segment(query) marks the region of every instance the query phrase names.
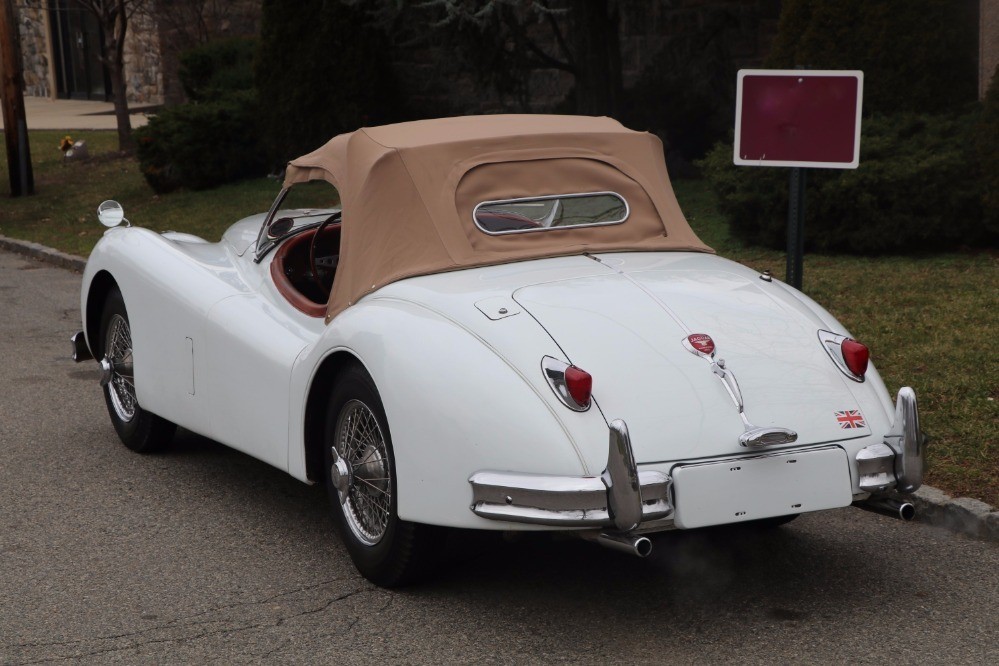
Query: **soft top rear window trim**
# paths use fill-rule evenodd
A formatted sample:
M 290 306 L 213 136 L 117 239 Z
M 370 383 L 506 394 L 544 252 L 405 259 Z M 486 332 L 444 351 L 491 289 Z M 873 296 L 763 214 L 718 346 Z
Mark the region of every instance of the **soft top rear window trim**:
M 568 229 L 589 228 L 621 224 L 627 220 L 630 215 L 630 206 L 624 196 L 612 191 L 597 191 L 523 197 L 517 198 L 486 201 L 480 202 L 473 208 L 472 215 L 473 222 L 480 231 L 492 236 L 498 236 L 514 234 L 546 232 L 550 232 Z M 489 205 L 502 204 L 514 204 L 519 202 L 574 198 L 604 195 L 614 196 L 624 204 L 625 208 L 623 217 L 617 220 L 595 223 L 570 225 L 554 227 L 543 227 L 528 229 L 517 229 L 502 231 L 490 231 L 482 227 L 478 222 L 477 213 L 480 207 Z

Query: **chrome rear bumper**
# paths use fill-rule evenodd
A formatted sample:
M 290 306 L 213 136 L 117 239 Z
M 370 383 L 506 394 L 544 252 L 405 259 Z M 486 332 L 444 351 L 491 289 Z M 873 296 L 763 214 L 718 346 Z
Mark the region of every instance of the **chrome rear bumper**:
M 911 387 L 903 387 L 898 392 L 894 422 L 883 443 L 874 444 L 859 451 L 856 457 L 859 475 L 859 486 L 862 491 L 873 493 L 884 492 L 893 488 L 902 493 L 912 493 L 921 486 L 923 473 L 926 438 L 920 429 L 916 396 Z
M 643 522 L 663 518 L 671 514 L 670 494 L 671 478 L 665 473 L 654 471 L 638 471 L 633 454 L 627 427 L 623 421 L 615 420 L 610 425 L 608 462 L 605 471 L 599 476 L 562 476 L 490 471 L 480 471 L 468 478 L 473 490 L 472 511 L 478 516 L 490 519 L 542 525 L 580 527 L 609 527 L 627 533 Z

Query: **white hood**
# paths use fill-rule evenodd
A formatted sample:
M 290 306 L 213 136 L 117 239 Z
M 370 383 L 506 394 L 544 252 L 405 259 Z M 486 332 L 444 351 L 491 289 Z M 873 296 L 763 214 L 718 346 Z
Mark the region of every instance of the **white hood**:
M 800 305 L 779 297 L 776 285 L 761 281 L 753 271 L 716 257 L 683 255 L 663 261 L 625 260 L 625 254 L 599 257 L 608 266 L 605 274 L 523 287 L 515 291 L 514 299 L 537 319 L 573 363 L 593 375 L 593 399 L 608 421 L 620 418 L 628 424 L 637 461 L 647 463 L 747 452 L 738 441 L 745 428 L 723 383 L 710 369 L 710 363 L 683 348 L 683 340 L 691 333 L 708 333 L 716 345 L 715 357 L 724 360 L 739 382 L 749 420 L 756 426 L 788 428 L 798 433 L 797 445 L 845 440 L 870 434 L 868 427 L 845 430 L 834 412 L 859 409 L 847 380 L 829 359 L 816 336 L 822 322 Z

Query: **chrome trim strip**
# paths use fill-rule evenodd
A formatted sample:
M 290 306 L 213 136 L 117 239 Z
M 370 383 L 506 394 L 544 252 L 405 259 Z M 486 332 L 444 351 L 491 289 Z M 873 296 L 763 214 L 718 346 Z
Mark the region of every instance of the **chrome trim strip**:
M 604 266 L 614 272 L 642 291 L 650 298 L 681 328 L 685 335 L 689 335 L 694 333 L 679 316 L 665 302 L 649 289 L 630 275 L 621 269 L 595 255 L 587 253 L 585 256 Z
M 599 192 L 587 192 L 537 196 L 487 201 L 481 202 L 474 207 L 472 213 L 473 222 L 480 231 L 489 235 L 496 236 L 566 229 L 587 228 L 616 225 L 625 222 L 630 215 L 630 207 L 624 196 L 612 191 L 601 191 Z M 528 201 L 539 201 L 555 199 L 577 198 L 588 196 L 599 196 L 608 195 L 617 197 L 625 206 L 624 217 L 619 220 L 587 224 L 580 224 L 554 227 L 548 226 L 542 226 L 530 229 L 517 229 L 505 231 L 490 231 L 483 228 L 478 222 L 477 213 L 479 208 L 487 205 L 517 203 Z

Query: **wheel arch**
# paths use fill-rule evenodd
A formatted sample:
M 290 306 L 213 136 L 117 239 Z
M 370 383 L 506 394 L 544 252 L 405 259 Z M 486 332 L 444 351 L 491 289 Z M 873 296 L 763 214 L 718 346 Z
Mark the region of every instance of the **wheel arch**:
M 315 372 L 308 391 L 304 419 L 304 439 L 306 475 L 309 480 L 318 483 L 323 483 L 325 476 L 323 468 L 324 454 L 323 446 L 324 438 L 326 400 L 337 379 L 346 367 L 355 363 L 363 365 L 357 356 L 348 351 L 339 350 L 325 357 Z
M 92 354 L 98 360 L 103 354 L 102 343 L 100 339 L 100 332 L 101 318 L 107 297 L 113 289 L 120 289 L 112 274 L 105 270 L 101 270 L 94 275 L 90 284 L 86 301 L 85 324 L 86 337 Z

